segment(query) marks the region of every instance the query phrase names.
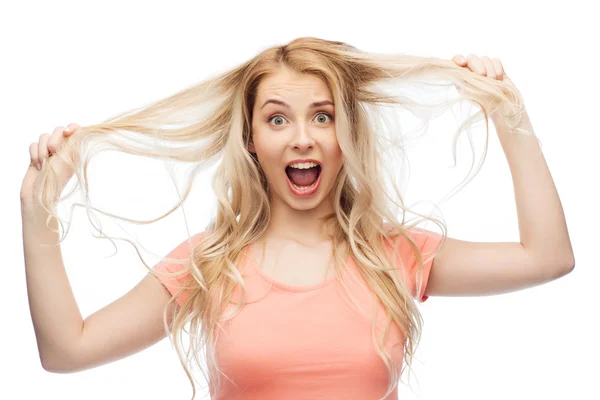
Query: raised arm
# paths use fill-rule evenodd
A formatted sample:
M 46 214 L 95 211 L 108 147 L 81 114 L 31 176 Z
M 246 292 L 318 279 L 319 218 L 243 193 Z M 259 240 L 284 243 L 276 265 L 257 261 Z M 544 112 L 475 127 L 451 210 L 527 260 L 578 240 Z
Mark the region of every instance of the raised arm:
M 45 370 L 58 373 L 74 372 L 87 369 L 120 359 L 144 349 L 164 338 L 164 331 L 162 318 L 164 309 L 172 294 L 153 276 L 149 274 L 144 278 L 130 291 L 120 298 L 83 320 L 69 283 L 62 259 L 60 247 L 45 247 L 40 245 L 55 243 L 59 240 L 58 234 L 49 230 L 45 225 L 46 214 L 29 204 L 22 204 L 23 239 L 28 299 L 41 362 Z M 171 323 L 172 313 L 168 314 L 168 323 Z M 56 221 L 52 220 L 51 226 L 56 227 Z
M 56 220 L 52 217 L 49 230 L 46 224 L 48 214 L 37 200 L 44 185 L 43 175 L 51 162 L 54 173 L 51 191 L 58 195 L 73 175 L 73 170 L 59 158 L 52 155 L 62 152 L 67 159 L 73 156 L 63 142 L 77 136 L 80 128 L 78 124 L 72 123 L 66 128 L 57 126 L 51 135 L 45 133 L 41 134 L 38 142 L 31 143 L 29 150 L 31 160 L 22 184 L 20 194 L 22 215 L 24 256 L 29 305 L 42 367 L 48 371 L 66 373 L 90 368 L 125 357 L 150 346 L 164 337 L 163 313 L 175 287 L 161 282 L 171 283 L 169 279 L 158 280 L 150 273 L 127 294 L 83 320 L 71 288 L 63 263 L 60 246 L 55 246 L 59 239 Z M 169 310 L 166 323 L 171 324 L 174 310 Z M 159 266 L 163 268 L 171 268 L 170 264 L 162 262 Z

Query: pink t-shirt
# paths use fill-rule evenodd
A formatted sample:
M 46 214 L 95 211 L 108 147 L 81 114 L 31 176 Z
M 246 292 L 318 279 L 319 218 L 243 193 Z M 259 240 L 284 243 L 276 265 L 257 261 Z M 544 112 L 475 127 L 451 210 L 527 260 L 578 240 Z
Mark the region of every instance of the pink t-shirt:
M 256 266 L 253 257 L 253 245 L 244 248 L 243 262 L 237 266 L 243 277 L 247 292 L 247 303 L 239 314 L 232 319 L 221 324 L 224 331 L 219 330 L 216 350 L 221 369 L 238 387 L 221 375 L 221 389 L 215 398 L 219 400 L 280 399 L 378 399 L 386 392 L 389 378 L 387 368 L 376 351 L 371 332 L 371 318 L 373 299 L 352 258 L 348 259 L 346 272 L 349 289 L 363 310 L 358 310 L 352 303 L 335 276 L 322 283 L 306 286 L 292 286 L 273 280 Z M 423 259 L 429 258 L 442 238 L 440 234 L 420 228 L 413 228 L 409 233 L 423 254 Z M 415 298 L 416 294 L 415 272 L 416 261 L 405 239 L 401 238 L 399 253 L 404 263 L 408 285 Z M 393 323 L 385 344 L 398 368 L 402 366 L 404 337 Z M 190 243 L 186 240 L 169 253 L 168 258 L 185 259 L 191 254 Z M 154 268 L 160 271 L 173 271 L 183 268 L 184 264 L 160 262 Z M 173 295 L 178 289 L 179 282 L 161 277 L 160 281 Z M 384 308 L 377 304 L 377 322 L 381 333 L 385 326 Z M 433 259 L 424 264 L 422 294 L 426 287 Z M 200 233 L 192 237 L 192 245 L 198 244 L 205 234 Z M 233 294 L 233 300 L 239 302 L 241 291 L 237 287 Z M 397 388 L 386 399 L 397 399 Z M 429 296 L 422 296 L 418 302 L 424 302 Z M 226 311 L 232 310 L 234 306 L 230 304 Z M 391 251 L 391 242 L 386 247 Z

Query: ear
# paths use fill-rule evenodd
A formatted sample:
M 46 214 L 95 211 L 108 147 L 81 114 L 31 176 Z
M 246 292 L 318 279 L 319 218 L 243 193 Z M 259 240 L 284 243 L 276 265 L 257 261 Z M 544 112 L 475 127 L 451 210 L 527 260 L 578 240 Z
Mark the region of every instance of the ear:
M 248 145 L 248 151 L 251 153 L 256 153 L 253 142 L 251 140 Z

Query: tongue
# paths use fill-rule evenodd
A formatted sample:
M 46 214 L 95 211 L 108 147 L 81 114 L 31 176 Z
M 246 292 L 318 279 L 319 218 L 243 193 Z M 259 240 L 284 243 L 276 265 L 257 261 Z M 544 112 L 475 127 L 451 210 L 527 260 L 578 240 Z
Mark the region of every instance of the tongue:
M 318 167 L 314 167 L 306 169 L 300 169 L 289 167 L 286 168 L 286 172 L 291 181 L 298 186 L 309 186 L 316 181 L 318 174 Z

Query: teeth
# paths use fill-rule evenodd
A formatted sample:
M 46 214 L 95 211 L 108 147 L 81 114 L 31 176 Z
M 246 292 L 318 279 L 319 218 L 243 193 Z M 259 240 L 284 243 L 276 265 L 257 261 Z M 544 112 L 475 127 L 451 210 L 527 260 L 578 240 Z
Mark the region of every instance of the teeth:
M 318 166 L 318 164 L 313 162 L 306 162 L 304 163 L 294 163 L 289 165 L 290 167 L 300 169 L 306 169 Z
M 318 181 L 312 182 L 314 183 L 308 186 L 299 186 L 294 183 L 290 181 L 290 182 L 294 187 L 300 191 L 305 191 L 315 186 L 317 182 Z

